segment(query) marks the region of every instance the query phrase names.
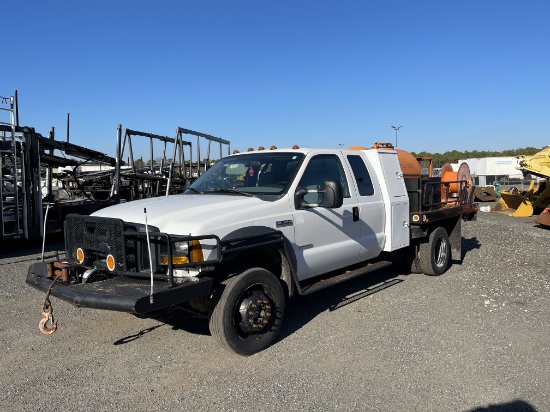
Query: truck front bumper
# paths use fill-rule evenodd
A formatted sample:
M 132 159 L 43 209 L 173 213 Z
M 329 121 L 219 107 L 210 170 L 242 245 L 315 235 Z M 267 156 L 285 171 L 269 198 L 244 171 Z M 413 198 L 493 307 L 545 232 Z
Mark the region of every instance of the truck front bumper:
M 140 314 L 144 314 L 171 306 L 180 304 L 209 294 L 213 283 L 213 278 L 201 277 L 167 288 L 167 282 L 155 280 L 153 286 L 153 303 L 150 295 L 151 289 L 150 280 L 129 278 L 125 276 L 118 276 L 105 280 L 88 283 L 74 283 L 55 281 L 47 277 L 47 270 L 46 263 L 33 263 L 29 268 L 26 280 L 27 284 L 39 290 L 46 292 L 51 288 L 51 295 L 80 307 L 84 307 Z

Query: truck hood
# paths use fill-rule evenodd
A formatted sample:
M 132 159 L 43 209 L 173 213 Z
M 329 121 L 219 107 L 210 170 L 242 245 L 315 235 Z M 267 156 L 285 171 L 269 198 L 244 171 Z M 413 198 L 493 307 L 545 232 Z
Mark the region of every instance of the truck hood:
M 255 197 L 248 197 L 237 195 L 215 195 L 183 194 L 132 201 L 105 208 L 93 213 L 93 216 L 116 218 L 129 222 L 145 224 L 145 209 L 147 213 L 147 224 L 158 228 L 161 232 L 183 234 L 206 234 L 214 230 L 218 232 L 223 227 L 227 229 L 235 225 L 241 226 L 244 221 L 252 221 L 263 220 L 267 217 L 272 216 L 273 225 L 276 219 L 275 215 L 290 213 L 288 199 L 283 198 L 277 201 L 264 201 Z M 281 200 L 288 206 L 281 208 Z

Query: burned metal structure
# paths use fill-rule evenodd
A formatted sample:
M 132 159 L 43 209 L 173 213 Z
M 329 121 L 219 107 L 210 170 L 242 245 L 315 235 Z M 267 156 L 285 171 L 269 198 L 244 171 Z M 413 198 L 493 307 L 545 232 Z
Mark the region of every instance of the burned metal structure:
M 0 184 L 1 188 L 0 207 L 2 211 L 0 218 L 0 243 L 13 239 L 31 240 L 40 238 L 47 234 L 63 232 L 63 222 L 68 214 L 88 215 L 101 208 L 122 202 L 167 195 L 181 193 L 216 160 L 211 159 L 212 143 L 219 145 L 219 159 L 230 152 L 230 142 L 214 136 L 179 127 L 174 138 L 128 129 L 118 125 L 117 134 L 116 158 L 69 142 L 69 126 L 67 118 L 67 141 L 56 140 L 54 126 L 50 130 L 46 138 L 31 127 L 19 125 L 17 90 L 13 96 L 0 98 Z M 137 138 L 149 139 L 149 160 L 135 159 L 134 143 Z M 194 136 L 196 140 L 196 161 L 193 160 L 193 142 L 184 140 L 184 136 Z M 161 145 L 160 156 L 156 158 L 155 148 Z M 201 146 L 206 149 L 206 156 L 201 159 Z

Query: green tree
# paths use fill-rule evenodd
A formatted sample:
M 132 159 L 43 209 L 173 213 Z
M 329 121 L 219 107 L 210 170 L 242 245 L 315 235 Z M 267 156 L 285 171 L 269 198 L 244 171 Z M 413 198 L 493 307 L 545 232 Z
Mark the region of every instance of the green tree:
M 539 152 L 544 148 L 525 147 L 527 148 L 509 149 L 501 151 L 480 151 L 476 150 L 468 151 L 463 151 L 453 150 L 442 153 L 444 154 L 436 153 L 432 153 L 424 151 L 418 153 L 414 152 L 410 153 L 416 157 L 432 157 L 434 167 L 441 167 L 446 163 L 456 163 L 460 160 L 472 158 L 499 157 L 506 157 L 523 155 L 530 156 Z

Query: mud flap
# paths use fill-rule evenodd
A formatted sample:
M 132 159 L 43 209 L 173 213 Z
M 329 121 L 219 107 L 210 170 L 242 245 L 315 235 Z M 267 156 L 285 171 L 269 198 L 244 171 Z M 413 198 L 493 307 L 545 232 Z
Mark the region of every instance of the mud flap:
M 451 247 L 451 259 L 457 261 L 462 262 L 462 246 L 461 225 L 462 219 L 458 218 L 454 226 L 449 234 L 449 240 Z

